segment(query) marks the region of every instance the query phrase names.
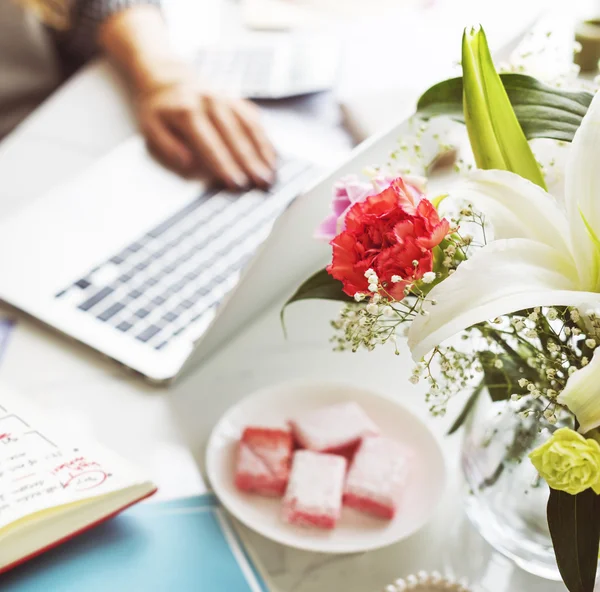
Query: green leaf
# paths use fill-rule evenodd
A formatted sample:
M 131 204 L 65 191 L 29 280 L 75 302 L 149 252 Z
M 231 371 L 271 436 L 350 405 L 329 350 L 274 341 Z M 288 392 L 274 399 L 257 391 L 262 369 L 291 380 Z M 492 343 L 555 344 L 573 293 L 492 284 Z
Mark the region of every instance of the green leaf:
M 324 268 L 313 275 L 302 284 L 291 298 L 286 302 L 285 306 L 297 301 L 307 299 L 317 299 L 336 300 L 346 302 L 354 301 L 354 299 L 343 292 L 343 284 L 339 281 L 334 279 Z
M 303 283 L 284 305 L 280 314 L 281 321 L 285 331 L 284 318 L 284 314 L 287 307 L 294 302 L 309 299 L 317 299 L 334 300 L 344 302 L 352 302 L 355 300 L 343 292 L 343 284 L 329 275 L 326 269 L 322 269 L 313 275 Z
M 497 169 L 511 171 L 545 188 L 544 178 L 518 121 L 503 84 L 494 66 L 484 32 L 481 26 L 465 29 L 463 37 L 462 57 L 463 75 L 463 103 L 464 117 L 471 145 L 477 166 L 482 169 Z
M 571 142 L 594 96 L 587 91 L 570 91 L 551 87 L 527 75 L 512 73 L 503 73 L 500 77 L 516 116 L 527 139 L 546 138 Z M 420 97 L 417 107 L 417 115 L 424 119 L 444 115 L 464 124 L 463 102 L 463 79 L 459 77 L 443 81 L 431 87 Z
M 470 414 L 479 397 L 485 386 L 484 380 L 474 389 L 474 390 L 468 399 L 463 409 L 456 419 L 447 433 L 447 435 L 451 435 L 457 431 L 463 424 Z
M 559 570 L 566 586 L 570 592 L 593 592 L 595 584 L 600 540 L 600 497 L 589 489 L 577 495 L 571 495 L 565 492 L 551 489 L 547 509 L 548 522 Z

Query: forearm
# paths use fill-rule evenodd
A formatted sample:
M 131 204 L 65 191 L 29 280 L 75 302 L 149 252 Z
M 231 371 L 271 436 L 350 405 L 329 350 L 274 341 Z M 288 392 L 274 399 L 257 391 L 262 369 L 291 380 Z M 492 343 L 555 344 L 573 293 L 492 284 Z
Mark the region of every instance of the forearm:
M 100 26 L 98 32 L 98 44 L 107 57 L 121 70 L 136 95 L 148 93 L 165 86 L 187 79 L 191 76 L 188 68 L 176 54 L 172 47 L 164 20 L 159 8 L 151 5 L 137 5 L 112 15 Z

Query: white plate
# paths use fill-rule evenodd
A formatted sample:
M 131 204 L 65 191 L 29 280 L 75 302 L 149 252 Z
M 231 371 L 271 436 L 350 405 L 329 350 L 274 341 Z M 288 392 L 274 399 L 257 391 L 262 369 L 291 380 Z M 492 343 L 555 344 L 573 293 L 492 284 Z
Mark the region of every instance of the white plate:
M 361 552 L 387 546 L 411 535 L 423 526 L 431 516 L 442 496 L 445 483 L 445 467 L 442 452 L 437 442 L 423 422 L 397 402 L 367 390 L 346 385 L 323 383 L 289 383 L 272 386 L 254 393 L 226 412 L 214 429 L 208 443 L 206 464 L 208 476 L 214 491 L 227 510 L 245 525 L 272 540 L 299 549 L 329 553 L 348 553 Z M 338 525 L 333 531 L 324 531 L 314 528 L 303 528 L 287 524 L 280 517 L 280 500 L 242 493 L 234 486 L 234 472 L 236 445 L 244 428 L 251 425 L 270 427 L 286 427 L 286 420 L 297 413 L 345 401 L 356 401 L 379 426 L 382 434 L 407 444 L 416 454 L 400 510 L 394 520 L 386 521 L 375 519 L 345 507 Z

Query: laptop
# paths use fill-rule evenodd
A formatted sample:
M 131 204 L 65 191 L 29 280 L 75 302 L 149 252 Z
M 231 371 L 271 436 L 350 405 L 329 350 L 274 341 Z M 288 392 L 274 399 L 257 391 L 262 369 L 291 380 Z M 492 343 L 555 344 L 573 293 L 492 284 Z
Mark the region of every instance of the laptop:
M 238 281 L 241 273 L 277 218 L 315 175 L 315 169 L 308 161 L 292 158 L 280 160 L 275 184 L 267 191 L 252 189 L 236 193 L 210 182 L 183 180 L 151 159 L 141 137 L 132 137 L 72 181 L 39 198 L 0 222 L 0 298 L 154 381 L 168 381 L 175 377 L 197 342 L 214 320 L 217 308 Z

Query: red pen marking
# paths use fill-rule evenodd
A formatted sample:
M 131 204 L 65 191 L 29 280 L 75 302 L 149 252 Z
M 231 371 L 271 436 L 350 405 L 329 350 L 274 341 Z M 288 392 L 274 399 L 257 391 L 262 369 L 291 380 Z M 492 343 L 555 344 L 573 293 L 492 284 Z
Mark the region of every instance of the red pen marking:
M 80 469 L 84 467 L 93 466 L 100 466 L 95 462 L 91 462 L 87 461 L 84 457 L 77 457 L 57 466 L 52 472 L 57 473 L 64 469 L 76 470 Z
M 75 489 L 78 491 L 85 491 L 100 486 L 109 477 L 103 470 L 89 470 L 81 473 L 77 475 L 73 475 L 70 479 L 63 484 L 64 488 L 70 487 Z
M 12 481 L 15 482 L 31 477 L 35 475 L 35 473 L 31 473 L 17 478 Z
M 69 487 L 81 491 L 91 489 L 100 485 L 109 477 L 96 461 L 89 461 L 83 457 L 77 457 L 56 467 L 52 472 L 59 480 L 63 488 Z

